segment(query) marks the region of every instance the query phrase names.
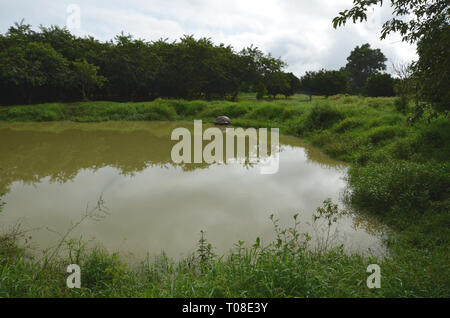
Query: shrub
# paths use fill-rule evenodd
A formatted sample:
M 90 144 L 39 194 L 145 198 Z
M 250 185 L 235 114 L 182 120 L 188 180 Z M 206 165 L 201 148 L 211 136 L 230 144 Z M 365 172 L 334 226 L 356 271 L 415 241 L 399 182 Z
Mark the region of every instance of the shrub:
M 188 116 L 192 116 L 197 114 L 205 110 L 207 107 L 206 103 L 202 101 L 191 101 L 187 103 L 185 111 L 184 110 L 184 115 Z
M 374 144 L 377 144 L 383 141 L 394 138 L 396 136 L 400 135 L 404 135 L 404 131 L 405 130 L 400 127 L 396 126 L 382 126 L 374 129 L 370 132 L 369 137 L 370 142 Z
M 408 138 L 404 138 L 396 140 L 391 149 L 391 151 L 394 157 L 398 159 L 406 160 L 411 159 L 411 157 L 415 154 L 417 147 L 415 140 L 416 139 Z
M 251 112 L 250 117 L 255 119 L 272 120 L 280 117 L 281 116 L 284 109 L 282 106 L 274 104 L 266 103 L 265 103 L 258 107 L 257 107 Z
M 311 110 L 308 114 L 306 119 L 305 126 L 308 129 L 314 130 L 319 129 L 326 129 L 330 127 L 335 123 L 343 118 L 344 116 L 337 108 L 328 104 L 316 104 Z
M 447 161 L 450 157 L 450 146 L 449 142 L 450 138 L 450 119 L 441 117 L 436 119 L 429 122 L 425 122 L 420 125 L 418 125 L 419 135 L 417 139 L 417 149 L 416 151 L 422 154 L 424 158 L 433 158 L 437 160 L 443 161 Z
M 115 254 L 110 255 L 103 251 L 98 249 L 95 249 L 88 255 L 86 257 L 80 265 L 83 270 L 82 275 L 83 287 L 94 289 L 100 289 L 110 285 L 115 285 L 121 281 L 126 273 L 127 265 L 121 262 L 118 256 Z
M 239 117 L 243 116 L 249 112 L 249 108 L 247 106 L 238 104 L 230 104 L 232 105 L 227 105 L 222 109 L 223 114 L 231 118 Z
M 357 128 L 363 125 L 361 119 L 354 117 L 348 117 L 350 118 L 345 118 L 343 121 L 339 122 L 335 125 L 334 130 L 339 133 L 343 133 L 349 130 Z
M 366 85 L 366 89 L 367 95 L 372 97 L 387 96 L 395 96 L 394 89 L 394 80 L 390 74 L 384 74 L 378 73 L 371 76 L 367 79 Z
M 186 113 L 187 106 L 187 102 L 183 100 L 170 100 L 166 102 L 168 105 L 173 107 L 178 115 L 182 115 Z
M 395 109 L 399 112 L 403 114 L 406 114 L 408 111 L 409 99 L 407 95 L 401 95 L 395 99 L 394 106 L 395 104 Z
M 427 208 L 431 207 L 434 202 L 438 202 L 442 200 L 449 200 L 450 194 L 450 165 L 447 163 L 438 164 L 434 163 L 417 163 L 401 161 L 389 161 L 382 164 L 369 163 L 366 167 L 354 167 L 349 170 L 349 183 L 351 188 L 350 201 L 360 207 L 365 208 L 380 214 L 397 213 L 402 213 L 409 214 L 412 218 L 415 213 L 424 213 Z
M 441 147 L 447 145 L 450 139 L 450 124 L 448 119 L 441 118 L 423 126 L 420 131 L 420 142 L 422 146 L 427 147 L 432 147 L 436 148 Z
M 147 106 L 143 115 L 144 120 L 171 120 L 175 119 L 177 115 L 175 109 L 166 105 L 156 104 L 151 104 Z

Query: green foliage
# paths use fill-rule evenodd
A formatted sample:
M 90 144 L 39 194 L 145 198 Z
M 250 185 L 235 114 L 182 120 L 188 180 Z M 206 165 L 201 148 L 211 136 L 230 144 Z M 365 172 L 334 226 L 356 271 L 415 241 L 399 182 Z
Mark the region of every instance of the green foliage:
M 293 95 L 297 87 L 297 78 L 291 73 L 283 73 L 285 63 L 281 60 L 252 47 L 236 52 L 231 46 L 215 45 L 210 39 L 204 38 L 196 39 L 192 36 L 185 36 L 178 41 L 170 43 L 165 40 L 147 42 L 122 33 L 115 37 L 113 41 L 100 42 L 91 37 L 81 38 L 72 35 L 68 30 L 55 27 L 41 27 L 39 32 L 32 31 L 30 25 L 14 24 L 5 35 L 0 35 L 0 105 L 41 103 L 46 102 L 70 102 L 89 99 L 96 100 L 103 99 L 120 102 L 153 100 L 159 97 L 165 98 L 202 99 L 208 100 L 221 99 L 235 100 L 243 83 L 254 88 L 260 82 L 271 88 L 271 94 L 283 94 L 287 97 Z
M 429 30 L 447 23 L 448 25 L 448 2 L 444 0 L 433 0 L 431 5 L 428 1 L 400 0 L 391 0 L 393 13 L 393 17 L 384 23 L 382 30 L 381 38 L 384 39 L 390 32 L 400 32 L 404 41 L 414 42 L 418 39 L 427 34 Z M 369 1 L 359 0 L 354 0 L 354 7 L 349 10 L 345 10 L 339 13 L 339 16 L 333 19 L 333 24 L 334 28 L 345 24 L 351 18 L 354 24 L 358 19 L 360 23 L 368 18 L 366 12 L 370 6 L 379 4 L 381 7 L 383 0 L 373 0 Z M 406 17 L 409 19 L 402 19 Z
M 284 109 L 282 106 L 274 104 L 267 104 L 260 107 L 256 107 L 249 115 L 250 118 L 262 120 L 273 120 L 279 118 L 283 115 L 282 114 Z
M 413 67 L 413 75 L 417 88 L 416 98 L 431 102 L 435 109 L 439 111 L 445 111 L 450 109 L 449 77 L 450 63 L 450 24 L 450 13 L 448 0 L 417 1 L 411 0 L 391 0 L 392 18 L 384 23 L 381 34 L 381 40 L 392 32 L 399 32 L 403 40 L 412 43 L 417 42 L 417 52 L 420 57 Z M 369 1 L 355 0 L 352 9 L 341 11 L 338 16 L 333 19 L 334 28 L 343 25 L 349 20 L 362 22 L 367 19 L 366 10 L 373 5 L 383 5 L 383 0 L 373 0 Z
M 265 75 L 264 78 L 265 85 L 267 88 L 267 94 L 271 95 L 274 99 L 279 94 L 284 95 L 286 99 L 290 96 L 294 95 L 296 91 L 300 88 L 300 80 L 292 73 L 276 72 L 272 72 Z M 263 87 L 258 87 L 257 95 L 257 99 L 261 99 L 265 94 Z
M 402 94 L 395 99 L 395 103 L 394 104 L 397 111 L 403 114 L 405 114 L 408 112 L 409 100 L 408 96 L 403 94 Z
M 379 49 L 372 49 L 368 43 L 357 47 L 352 51 L 347 59 L 347 63 L 345 67 L 345 71 L 349 78 L 350 89 L 352 93 L 362 93 L 368 79 L 373 75 L 381 71 L 386 69 L 386 63 L 387 59 Z
M 99 248 L 93 250 L 85 256 L 81 257 L 80 267 L 83 269 L 82 274 L 83 287 L 90 289 L 99 290 L 106 288 L 112 288 L 115 286 L 120 286 L 128 269 L 126 264 L 122 262 L 116 254 L 109 254 Z
M 383 141 L 392 139 L 396 136 L 405 134 L 405 130 L 400 127 L 396 126 L 380 126 L 382 127 L 377 127 L 371 130 L 369 134 L 369 139 L 371 143 L 376 144 L 377 144 Z
M 418 214 L 422 214 L 432 207 L 440 201 L 448 200 L 450 195 L 450 166 L 446 163 L 417 163 L 401 161 L 389 161 L 381 165 L 371 163 L 363 167 L 357 167 L 350 170 L 349 177 L 349 181 L 352 188 L 351 201 L 359 206 L 376 212 L 383 215 L 390 214 L 394 215 L 401 214 L 405 217 L 413 218 Z
M 336 125 L 335 124 L 334 130 L 339 133 L 342 133 L 362 126 L 364 124 L 363 123 L 360 118 L 354 117 L 348 117 L 341 121 Z
M 385 96 L 389 97 L 395 95 L 394 90 L 394 80 L 391 75 L 386 73 L 385 74 L 377 73 L 372 75 L 368 78 L 366 83 L 365 90 L 368 96 L 375 97 Z
M 337 107 L 326 104 L 315 104 L 307 114 L 305 121 L 305 128 L 309 130 L 326 129 L 331 127 L 335 123 L 345 116 L 339 111 Z
M 425 36 L 421 38 L 417 44 L 417 52 L 420 58 L 415 65 L 415 76 L 419 84 L 420 89 L 419 94 L 420 98 L 431 103 L 437 111 L 449 111 L 450 109 L 450 78 L 450 27 L 449 22 L 450 14 L 447 8 L 447 18 L 446 23 L 439 27 L 436 27 L 427 32 Z
M 97 74 L 99 69 L 97 66 L 90 64 L 85 60 L 77 60 L 72 62 L 73 70 L 73 83 L 77 85 L 81 91 L 81 94 L 84 101 L 89 98 L 90 92 L 94 89 L 102 87 L 106 81 L 106 78 Z
M 15 41 L 10 34 L 10 38 L 6 37 L 0 36 L 0 73 L 0 87 L 2 99 L 0 103 L 10 102 L 20 94 L 22 99 L 29 103 L 33 100 L 34 95 L 45 90 L 52 90 L 57 91 L 63 88 L 67 80 L 66 75 L 70 73 L 67 60 L 49 45 L 45 43 L 19 41 Z
M 263 82 L 259 82 L 257 85 L 257 91 L 256 98 L 259 100 L 263 99 L 266 94 L 267 96 L 267 89 Z
M 341 93 L 347 93 L 347 76 L 343 72 L 339 71 L 328 71 L 323 69 L 316 72 L 307 72 L 300 80 L 300 86 L 302 90 L 309 92 L 313 94 L 329 96 Z

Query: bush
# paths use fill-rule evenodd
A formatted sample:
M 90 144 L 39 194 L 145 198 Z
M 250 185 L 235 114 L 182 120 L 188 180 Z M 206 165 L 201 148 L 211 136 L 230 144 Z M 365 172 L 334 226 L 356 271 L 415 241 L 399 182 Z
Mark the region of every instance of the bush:
M 201 101 L 192 101 L 187 103 L 186 108 L 184 112 L 184 115 L 188 116 L 192 116 L 197 114 L 205 110 L 207 107 L 206 103 Z
M 223 114 L 231 118 L 234 118 L 243 116 L 249 112 L 249 108 L 246 106 L 238 104 L 232 104 L 230 105 L 226 105 L 223 109 Z
M 167 101 L 167 103 L 169 106 L 173 107 L 178 115 L 182 115 L 186 113 L 187 106 L 186 104 L 187 102 L 183 100 L 171 100 Z M 162 101 L 159 99 L 157 99 L 157 101 Z
M 357 128 L 363 125 L 361 119 L 354 117 L 349 117 L 340 122 L 335 125 L 334 130 L 335 131 L 339 133 L 343 133 L 349 130 Z
M 121 262 L 118 256 L 115 254 L 110 255 L 103 251 L 98 249 L 95 249 L 88 255 L 86 257 L 80 265 L 82 269 L 82 277 L 83 287 L 94 289 L 101 289 L 111 285 L 117 285 L 124 277 L 127 270 L 127 265 Z
M 340 120 L 344 118 L 344 115 L 335 107 L 328 104 L 316 104 L 311 110 L 308 114 L 305 123 L 305 128 L 312 130 L 321 129 L 327 129 Z
M 354 167 L 349 170 L 349 180 L 351 191 L 351 195 L 349 199 L 358 206 L 379 214 L 399 213 L 403 213 L 412 217 L 417 213 L 422 214 L 436 202 L 450 199 L 450 165 L 446 163 L 417 163 L 401 161 L 389 161 L 382 164 L 369 163 L 366 167 Z
M 158 104 L 152 104 L 147 106 L 143 115 L 144 120 L 172 120 L 176 118 L 177 116 L 175 109 L 166 105 Z
M 381 142 L 386 140 L 391 139 L 398 135 L 404 135 L 404 130 L 397 126 L 384 126 L 375 128 L 370 132 L 369 137 L 370 143 L 377 144 Z
M 450 118 L 441 117 L 429 122 L 424 122 L 417 126 L 418 130 L 417 147 L 416 152 L 420 153 L 425 158 L 433 158 L 437 160 L 446 161 L 450 158 Z
M 390 74 L 384 74 L 378 73 L 371 76 L 367 79 L 366 85 L 366 89 L 367 95 L 372 97 L 387 96 L 387 97 L 395 95 L 394 90 L 394 80 Z
M 260 106 L 255 108 L 250 114 L 250 117 L 255 119 L 272 120 L 278 118 L 282 115 L 284 109 L 282 106 L 275 104 L 265 103 Z
M 404 95 L 401 95 L 395 99 L 394 106 L 395 104 L 395 109 L 399 112 L 403 114 L 406 114 L 408 111 L 409 100 L 408 96 Z
M 449 120 L 444 118 L 440 118 L 428 124 L 423 125 L 420 132 L 420 142 L 423 147 L 430 147 L 437 148 L 447 146 L 450 139 L 450 124 Z

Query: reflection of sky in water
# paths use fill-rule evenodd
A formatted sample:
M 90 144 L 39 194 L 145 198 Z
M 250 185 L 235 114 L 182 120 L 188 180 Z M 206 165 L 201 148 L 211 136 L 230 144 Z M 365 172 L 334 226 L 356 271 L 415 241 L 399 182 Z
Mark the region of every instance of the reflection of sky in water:
M 169 165 L 163 166 L 150 166 L 133 174 L 124 174 L 117 168 L 107 165 L 95 170 L 81 167 L 73 179 L 62 183 L 50 182 L 50 177 L 44 177 L 38 182 L 30 185 L 16 180 L 9 185 L 10 191 L 4 198 L 7 203 L 1 216 L 2 224 L 11 224 L 20 219 L 24 228 L 49 228 L 63 233 L 73 221 L 79 220 L 88 202 L 94 206 L 101 192 L 111 215 L 98 222 L 87 220 L 75 230 L 74 237 L 82 234 L 85 239 L 94 238 L 109 250 L 131 252 L 139 256 L 149 252 L 151 256 L 164 250 L 169 256 L 176 257 L 186 255 L 195 249 L 200 230 L 206 230 L 208 239 L 221 253 L 229 249 L 239 240 L 251 243 L 258 235 L 265 244 L 273 239 L 273 227 L 269 219 L 271 212 L 280 219 L 282 225 L 290 224 L 293 214 L 300 213 L 300 230 L 315 235 L 312 227 L 307 224 L 316 208 L 327 198 L 337 201 L 345 187 L 345 168 L 327 165 L 307 158 L 313 150 L 296 146 L 283 146 L 280 156 L 280 167 L 278 173 L 271 175 L 261 175 L 258 165 L 250 167 L 238 164 L 214 165 L 200 169 L 187 170 Z M 379 239 L 360 229 L 354 230 L 351 217 L 339 221 L 339 242 L 344 242 L 349 251 L 365 251 L 370 248 L 376 252 L 381 250 Z M 47 230 L 34 231 L 33 242 L 41 247 L 50 246 L 58 237 Z

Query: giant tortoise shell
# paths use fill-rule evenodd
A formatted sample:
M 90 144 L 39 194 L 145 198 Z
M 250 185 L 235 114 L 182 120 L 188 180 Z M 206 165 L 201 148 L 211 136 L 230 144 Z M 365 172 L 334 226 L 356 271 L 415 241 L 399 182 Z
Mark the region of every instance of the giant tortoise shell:
M 214 122 L 215 125 L 230 125 L 231 123 L 231 119 L 230 121 L 229 117 L 225 116 L 219 116 L 219 118 L 218 116 Z

